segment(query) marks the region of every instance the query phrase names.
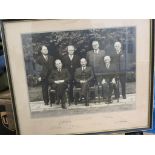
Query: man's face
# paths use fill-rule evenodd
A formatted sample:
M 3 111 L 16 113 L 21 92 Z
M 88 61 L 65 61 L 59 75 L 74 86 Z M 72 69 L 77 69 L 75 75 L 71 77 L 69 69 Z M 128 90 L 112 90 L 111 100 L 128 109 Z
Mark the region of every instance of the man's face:
M 84 67 L 88 64 L 87 63 L 86 59 L 81 59 L 81 61 L 80 62 L 82 67 Z
M 104 60 L 104 62 L 107 63 L 105 64 L 110 63 L 111 59 L 110 57 L 106 57 Z
M 116 52 L 120 52 L 121 50 L 121 43 L 117 42 L 114 44 L 114 47 L 116 51 Z
M 48 54 L 48 50 L 46 46 L 42 46 L 41 52 L 43 55 L 47 55 Z
M 92 46 L 94 50 L 98 50 L 99 49 L 99 45 L 98 41 L 93 41 L 92 44 Z
M 56 60 L 55 65 L 57 69 L 63 68 L 62 67 L 62 62 L 60 60 Z
M 75 50 L 74 47 L 75 46 L 68 46 L 67 51 L 68 49 L 68 54 L 71 55 L 73 55 Z

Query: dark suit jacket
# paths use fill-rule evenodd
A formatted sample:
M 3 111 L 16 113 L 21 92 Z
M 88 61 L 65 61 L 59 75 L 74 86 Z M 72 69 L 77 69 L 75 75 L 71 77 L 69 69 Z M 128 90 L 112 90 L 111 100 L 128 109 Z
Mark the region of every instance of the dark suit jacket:
M 60 80 L 64 80 L 65 82 L 65 83 L 69 80 L 70 76 L 68 70 L 64 68 L 62 68 L 61 72 L 57 72 L 59 71 L 57 70 L 56 69 L 52 71 L 49 77 L 49 81 L 50 83 L 54 83 L 54 81 Z
M 115 51 L 111 56 L 111 63 L 113 63 L 116 67 L 116 71 L 118 74 L 122 74 L 126 72 L 126 62 L 125 55 L 122 51 L 120 54 L 117 54 Z
M 42 54 L 41 56 L 37 57 L 36 60 L 38 64 L 42 66 L 42 70 L 40 74 L 40 75 L 42 79 L 43 80 L 47 79 L 49 75 L 53 69 L 53 65 L 54 61 L 53 63 L 53 57 L 48 55 L 48 61 L 45 60 Z
M 91 81 L 94 77 L 93 71 L 92 68 L 87 66 L 85 70 L 83 71 L 82 72 L 82 67 L 76 69 L 75 74 L 75 80 L 78 82 L 80 82 L 80 80 L 87 80 L 87 82 Z
M 76 68 L 78 68 L 80 65 L 80 60 L 79 56 L 75 55 L 73 57 L 72 62 L 70 59 L 68 55 L 64 55 L 62 58 L 62 62 L 64 67 L 67 69 L 68 69 L 68 70 L 70 74 L 70 78 L 73 79 L 74 79 L 74 75 Z
M 103 50 L 99 50 L 98 54 L 94 53 L 94 51 L 92 50 L 88 52 L 87 51 L 87 55 L 86 58 L 89 65 L 90 66 L 92 67 L 95 74 L 95 75 L 103 73 L 104 59 L 105 55 L 105 51 Z

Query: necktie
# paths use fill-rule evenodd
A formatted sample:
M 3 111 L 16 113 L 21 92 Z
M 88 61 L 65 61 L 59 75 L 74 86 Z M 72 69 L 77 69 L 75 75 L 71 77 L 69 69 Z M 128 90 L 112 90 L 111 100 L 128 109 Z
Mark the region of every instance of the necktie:
M 106 66 L 108 70 L 110 65 L 108 64 L 106 64 L 106 65 Z

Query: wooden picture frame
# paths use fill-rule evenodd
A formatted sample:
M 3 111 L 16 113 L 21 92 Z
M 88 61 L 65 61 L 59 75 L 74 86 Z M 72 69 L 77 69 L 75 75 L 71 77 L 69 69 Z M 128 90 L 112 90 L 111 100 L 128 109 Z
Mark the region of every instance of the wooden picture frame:
M 2 35 L 8 74 L 12 96 L 13 106 L 17 124 L 17 129 L 19 134 L 84 134 L 93 133 L 91 134 L 122 131 L 131 131 L 148 129 L 152 127 L 152 104 L 153 100 L 152 96 L 153 82 L 153 32 L 153 22 L 150 20 L 145 20 L 140 20 L 28 20 L 6 21 L 2 21 Z M 81 58 L 87 59 L 87 53 L 92 51 L 92 41 L 97 41 L 100 47 L 100 50 L 104 51 L 103 62 L 96 61 L 93 67 L 88 59 L 86 64 L 91 67 L 94 73 L 95 80 L 99 76 L 94 66 L 98 64 L 100 67 L 106 63 L 105 56 L 110 57 L 111 63 L 117 62 L 114 58 L 113 53 L 115 49 L 113 45 L 117 42 L 121 43 L 122 51 L 124 52 L 125 62 L 125 84 L 126 96 L 121 96 L 123 94 L 123 90 L 121 91 L 122 84 L 120 70 L 118 76 L 118 92 L 120 95 L 118 100 L 112 99 L 115 97 L 113 87 L 108 89 L 104 89 L 103 84 L 104 86 L 103 78 L 105 78 L 105 69 L 101 75 L 102 79 L 99 83 L 97 80 L 97 87 L 94 86 L 94 92 L 92 92 L 92 97 L 89 93 L 89 106 L 85 106 L 85 103 L 81 102 L 76 105 L 73 102 L 70 106 L 65 100 L 66 105 L 65 109 L 61 109 L 62 99 L 59 105 L 53 104 L 52 107 L 44 105 L 41 90 L 41 84 L 37 82 L 35 84 L 35 78 L 38 79 L 41 71 L 40 66 L 32 66 L 37 64 L 37 60 L 36 55 L 40 54 L 43 46 L 46 46 L 48 50 L 48 55 L 53 55 L 53 62 L 57 59 L 61 59 L 64 68 L 66 63 L 60 58 L 69 53 L 67 53 L 68 46 L 74 46 L 75 53 Z M 111 92 L 110 98 L 113 102 L 104 103 L 103 90 Z M 115 81 L 109 81 L 113 85 L 117 82 L 115 77 Z M 96 90 L 98 91 L 98 95 L 93 98 Z M 65 95 L 70 88 L 68 88 L 64 92 Z M 30 83 L 29 78 L 34 82 Z M 122 64 L 118 66 L 122 67 Z M 50 74 L 53 74 L 52 70 Z

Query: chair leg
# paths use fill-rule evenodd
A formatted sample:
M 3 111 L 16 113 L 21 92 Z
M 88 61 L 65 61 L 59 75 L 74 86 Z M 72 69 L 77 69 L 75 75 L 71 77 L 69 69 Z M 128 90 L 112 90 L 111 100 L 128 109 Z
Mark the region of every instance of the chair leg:
M 118 104 L 119 102 L 119 97 L 117 100 Z
M 86 98 L 85 101 L 86 99 L 85 104 L 87 106 L 89 106 L 89 96 L 87 92 Z
M 100 96 L 99 85 L 98 88 L 98 101 L 100 104 Z
M 77 105 L 77 92 L 74 92 L 73 94 L 74 100 L 74 104 Z
M 93 96 L 94 94 L 93 98 L 93 102 L 96 103 L 96 98 L 97 94 L 95 89 L 93 92 L 92 90 Z
M 65 96 L 66 100 L 65 98 L 66 103 L 70 105 L 70 104 L 68 96 L 68 91 L 65 92 Z

